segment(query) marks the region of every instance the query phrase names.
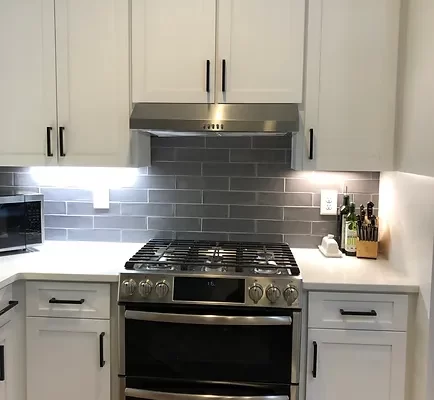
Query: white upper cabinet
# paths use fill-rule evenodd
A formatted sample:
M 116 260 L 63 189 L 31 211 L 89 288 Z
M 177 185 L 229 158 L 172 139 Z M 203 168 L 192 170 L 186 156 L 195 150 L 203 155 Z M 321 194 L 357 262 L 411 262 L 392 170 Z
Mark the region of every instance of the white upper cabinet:
M 217 27 L 218 37 L 217 84 L 218 102 L 223 103 L 301 103 L 302 99 L 305 11 L 305 0 L 218 0 L 218 23 Z
M 310 0 L 308 17 L 305 116 L 303 129 L 305 135 L 304 150 L 308 155 L 313 145 L 312 159 L 305 158 L 304 169 L 333 170 L 372 170 L 377 171 L 393 169 L 393 158 L 399 31 L 400 2 L 395 0 Z
M 214 103 L 215 49 L 215 28 L 216 0 L 132 0 L 132 94 L 133 102 L 174 102 L 197 103 Z
M 126 165 L 128 160 L 130 98 L 129 93 L 129 65 L 128 2 L 121 0 L 56 0 L 56 44 L 59 136 L 59 161 L 60 165 L 115 166 Z
M 0 165 L 49 165 L 56 162 L 56 100 L 54 11 L 54 0 L 0 0 L 0 160 Z M 47 135 L 51 135 L 53 157 L 48 157 Z

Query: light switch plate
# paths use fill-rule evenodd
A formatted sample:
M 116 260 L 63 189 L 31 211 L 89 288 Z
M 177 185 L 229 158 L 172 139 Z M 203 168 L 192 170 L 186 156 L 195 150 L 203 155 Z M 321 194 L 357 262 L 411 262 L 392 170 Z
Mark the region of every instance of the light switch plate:
M 109 197 L 110 192 L 108 188 L 98 188 L 93 190 L 93 203 L 94 209 L 108 209 L 110 208 Z
M 321 205 L 320 211 L 320 215 L 336 215 L 337 213 L 337 201 L 338 195 L 336 190 L 321 190 L 321 196 L 320 207 Z

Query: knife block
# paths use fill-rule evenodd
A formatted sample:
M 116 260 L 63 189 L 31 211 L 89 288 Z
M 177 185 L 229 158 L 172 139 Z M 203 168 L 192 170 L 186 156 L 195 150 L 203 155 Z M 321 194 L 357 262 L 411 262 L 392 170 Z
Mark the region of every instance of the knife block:
M 356 254 L 357 258 L 365 258 L 376 259 L 378 256 L 378 242 L 374 241 L 365 241 L 359 240 L 357 237 L 356 248 Z

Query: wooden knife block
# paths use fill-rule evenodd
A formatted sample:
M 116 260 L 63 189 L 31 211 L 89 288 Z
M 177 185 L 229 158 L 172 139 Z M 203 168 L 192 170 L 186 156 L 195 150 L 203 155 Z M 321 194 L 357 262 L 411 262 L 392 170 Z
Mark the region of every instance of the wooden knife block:
M 356 249 L 356 254 L 357 258 L 365 258 L 376 259 L 378 256 L 378 242 L 374 241 L 362 241 L 357 238 Z

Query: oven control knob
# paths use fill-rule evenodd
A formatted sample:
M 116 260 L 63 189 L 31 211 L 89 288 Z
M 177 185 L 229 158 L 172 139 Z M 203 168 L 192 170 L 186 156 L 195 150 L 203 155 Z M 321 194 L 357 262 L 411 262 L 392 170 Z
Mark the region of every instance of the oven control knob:
M 164 281 L 163 281 L 156 283 L 155 291 L 158 297 L 161 298 L 165 297 L 168 293 L 169 292 L 169 288 L 168 284 Z
M 132 279 L 128 279 L 130 280 L 124 280 L 122 283 L 122 291 L 125 295 L 130 296 L 132 296 L 134 293 L 137 285 L 135 281 Z
M 139 291 L 140 295 L 144 298 L 146 298 L 151 294 L 153 287 L 153 283 L 148 279 L 144 281 L 141 281 L 139 284 Z
M 289 286 L 284 290 L 284 297 L 288 305 L 289 306 L 293 304 L 298 297 L 299 295 L 298 291 L 296 287 L 291 285 L 287 285 Z
M 249 288 L 249 296 L 251 300 L 253 300 L 254 303 L 258 303 L 261 298 L 262 298 L 263 294 L 263 290 L 262 286 L 256 283 Z
M 266 295 L 268 299 L 271 303 L 275 303 L 280 297 L 281 296 L 281 292 L 280 289 L 272 284 L 268 286 L 266 291 Z

